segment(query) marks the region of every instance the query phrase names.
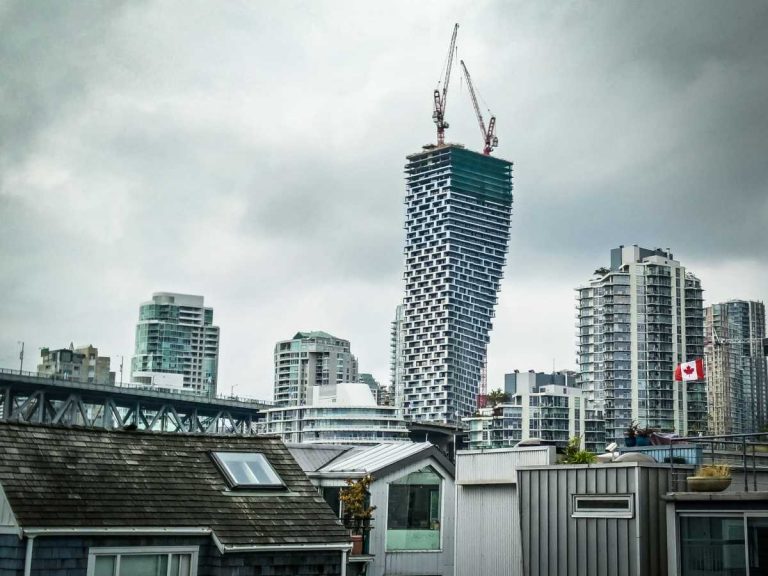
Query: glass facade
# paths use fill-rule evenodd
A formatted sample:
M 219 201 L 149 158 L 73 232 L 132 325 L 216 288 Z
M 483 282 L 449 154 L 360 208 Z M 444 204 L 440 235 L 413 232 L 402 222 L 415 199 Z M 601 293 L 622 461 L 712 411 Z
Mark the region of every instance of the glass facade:
M 450 145 L 432 148 L 408 157 L 406 198 L 405 287 L 402 322 L 402 403 L 406 418 L 417 421 L 452 423 L 476 411 L 478 390 L 485 365 L 487 345 L 507 252 L 512 200 L 511 163 L 466 150 L 459 146 Z
M 708 379 L 708 401 L 710 416 L 710 431 L 714 434 L 733 434 L 758 432 L 768 425 L 768 378 L 763 343 L 765 336 L 765 308 L 763 302 L 749 301 L 730 301 L 709 306 L 706 315 L 706 356 Z
M 213 325 L 213 309 L 204 307 L 204 297 L 169 293 L 158 293 L 153 295 L 152 301 L 142 304 L 139 313 L 139 321 L 136 328 L 135 351 L 132 363 L 132 381 L 149 385 L 161 385 L 162 375 L 173 374 L 183 376 L 183 388 L 211 397 L 215 396 L 218 372 L 219 328 Z

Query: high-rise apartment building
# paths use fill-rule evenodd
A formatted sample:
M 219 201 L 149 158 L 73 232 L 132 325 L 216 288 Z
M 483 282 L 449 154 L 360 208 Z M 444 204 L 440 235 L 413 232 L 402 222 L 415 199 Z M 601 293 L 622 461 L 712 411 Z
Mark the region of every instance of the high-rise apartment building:
M 624 432 L 634 419 L 643 427 L 686 434 L 706 430 L 707 407 L 705 381 L 675 382 L 674 369 L 678 363 L 703 357 L 704 329 L 704 311 L 700 281 L 677 261 L 669 250 L 651 250 L 635 246 L 621 247 L 611 250 L 610 268 L 599 268 L 588 285 L 577 289 L 578 362 L 580 369 L 580 382 L 590 409 L 602 414 L 605 421 L 605 441 L 609 442 L 622 438 Z
M 768 424 L 768 376 L 766 372 L 766 360 L 763 346 L 766 333 L 765 305 L 761 302 L 753 301 L 734 300 L 709 306 L 706 311 L 706 344 L 705 351 L 709 406 L 709 432 L 713 434 L 737 434 L 758 432 Z
M 404 358 L 403 354 L 404 348 L 404 334 L 403 330 L 404 308 L 402 304 L 396 307 L 395 317 L 391 324 L 390 359 L 390 389 L 392 393 L 394 406 L 401 410 L 403 406 L 404 396 L 403 378 L 404 370 Z
M 219 344 L 219 327 L 213 325 L 213 308 L 205 307 L 203 296 L 160 292 L 153 294 L 152 300 L 141 304 L 136 332 L 135 355 L 132 361 L 132 382 L 158 387 L 182 389 L 210 397 L 216 396 Z
M 357 360 L 351 353 L 350 342 L 321 331 L 297 332 L 292 339 L 278 342 L 275 346 L 274 353 L 275 370 L 274 377 L 274 401 L 279 406 L 292 406 L 308 404 L 312 399 L 312 386 L 332 385 L 357 382 L 359 378 Z
M 467 150 L 459 145 L 426 146 L 421 152 L 409 156 L 406 168 L 407 189 L 406 193 L 405 292 L 403 304 L 403 407 L 405 417 L 411 420 L 453 424 L 476 411 L 478 390 L 486 360 L 486 351 L 508 246 L 512 199 L 512 164 L 507 161 Z

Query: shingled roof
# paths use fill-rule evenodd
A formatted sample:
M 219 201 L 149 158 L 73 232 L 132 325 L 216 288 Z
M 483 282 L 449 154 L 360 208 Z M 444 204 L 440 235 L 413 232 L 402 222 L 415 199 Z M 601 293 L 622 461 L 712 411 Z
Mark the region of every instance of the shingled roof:
M 209 528 L 223 548 L 295 545 L 327 545 L 349 542 L 348 534 L 280 440 L 274 437 L 213 436 L 96 430 L 0 423 L 0 485 L 21 528 Z M 286 490 L 232 490 L 209 454 L 214 451 L 258 452 L 264 454 L 286 485 Z

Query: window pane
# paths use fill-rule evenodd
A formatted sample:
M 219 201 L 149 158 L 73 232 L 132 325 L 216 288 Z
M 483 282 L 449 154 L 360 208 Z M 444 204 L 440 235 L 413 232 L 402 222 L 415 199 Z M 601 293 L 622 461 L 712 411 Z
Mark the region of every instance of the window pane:
M 759 518 L 748 518 L 747 522 L 748 530 L 749 568 L 749 576 L 768 576 L 768 518 L 763 517 Z
M 166 553 L 161 555 L 122 555 L 120 559 L 120 572 L 119 576 L 166 576 L 167 572 L 168 558 Z
M 680 517 L 680 544 L 682 576 L 737 576 L 746 575 L 744 525 L 743 517 L 716 517 L 712 518 L 694 517 Z
M 216 452 L 215 456 L 229 475 L 232 483 L 237 486 L 282 486 L 282 482 L 263 454 L 255 453 Z
M 432 467 L 429 466 L 410 474 L 390 484 L 387 523 L 386 550 L 440 550 L 441 506 L 440 502 L 441 478 Z
M 95 567 L 93 576 L 114 576 L 115 564 L 115 556 L 95 556 Z

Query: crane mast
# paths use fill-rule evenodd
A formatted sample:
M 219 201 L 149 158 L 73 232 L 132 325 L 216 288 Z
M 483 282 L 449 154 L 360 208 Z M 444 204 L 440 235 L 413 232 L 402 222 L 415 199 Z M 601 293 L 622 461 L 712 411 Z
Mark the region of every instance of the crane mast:
M 483 136 L 484 144 L 483 154 L 490 155 L 492 149 L 498 146 L 498 139 L 495 133 L 496 119 L 494 115 L 491 116 L 487 130 L 484 120 L 477 98 L 476 93 L 467 68 L 463 60 L 460 63 L 464 72 L 472 102 L 481 132 Z
M 445 120 L 445 114 L 448 89 L 452 65 L 454 59 L 456 40 L 459 26 L 457 22 L 454 27 L 448 54 L 448 58 L 444 72 L 444 78 L 440 79 L 443 85 L 441 93 L 440 88 L 440 82 L 438 82 L 438 86 L 434 91 L 433 97 L 434 99 L 434 105 L 433 120 L 437 127 L 437 135 L 438 145 L 444 144 L 445 138 L 445 130 L 450 126 Z

